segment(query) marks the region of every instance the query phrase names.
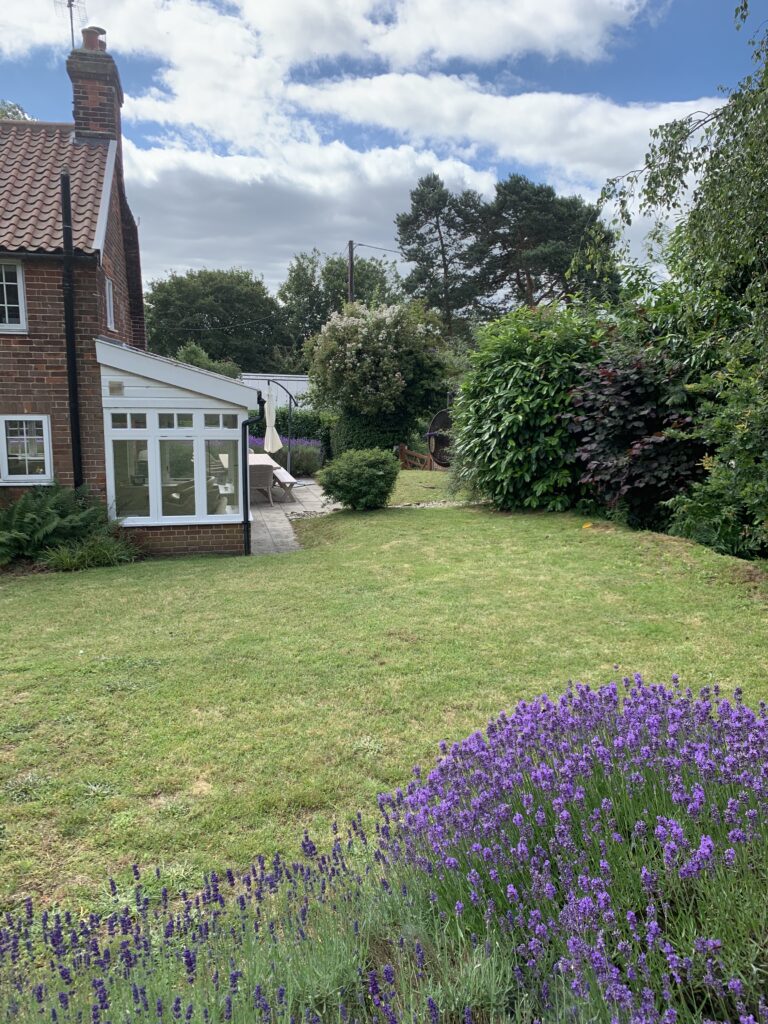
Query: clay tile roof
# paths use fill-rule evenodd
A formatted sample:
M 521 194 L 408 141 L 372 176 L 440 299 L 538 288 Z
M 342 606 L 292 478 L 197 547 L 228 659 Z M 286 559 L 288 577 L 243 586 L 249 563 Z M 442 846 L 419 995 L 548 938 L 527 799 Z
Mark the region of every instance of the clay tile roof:
M 0 252 L 60 252 L 62 248 L 60 182 L 61 169 L 68 168 L 70 173 L 74 248 L 76 252 L 93 253 L 108 157 L 108 143 L 96 140 L 75 140 L 74 125 L 68 124 L 0 120 Z

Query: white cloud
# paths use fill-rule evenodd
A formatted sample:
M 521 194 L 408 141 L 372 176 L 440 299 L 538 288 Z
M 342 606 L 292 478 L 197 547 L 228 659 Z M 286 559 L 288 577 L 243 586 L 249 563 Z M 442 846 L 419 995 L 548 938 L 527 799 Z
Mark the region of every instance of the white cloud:
M 421 175 L 436 169 L 452 187 L 492 190 L 496 163 L 511 162 L 531 169 L 536 176 L 591 196 L 607 175 L 633 168 L 643 156 L 649 127 L 712 100 L 683 104 L 619 104 L 603 97 L 550 92 L 503 94 L 500 83 L 442 73 L 443 62 L 459 58 L 482 71 L 484 62 L 507 59 L 503 81 L 512 81 L 514 57 L 527 52 L 592 60 L 607 53 L 614 33 L 626 29 L 654 0 L 336 0 L 88 0 L 90 21 L 108 27 L 107 44 L 119 63 L 124 53 L 157 62 L 154 84 L 125 98 L 126 168 L 131 204 L 140 216 L 144 267 L 149 278 L 173 266 L 244 264 L 259 270 L 274 285 L 293 252 L 314 246 L 335 252 L 351 237 L 386 246 L 393 245 L 395 214 L 408 207 L 408 193 Z M 69 26 L 54 15 L 51 0 L 7 1 L 0 5 L 0 56 L 13 59 L 46 51 L 64 56 Z M 358 151 L 342 139 L 361 127 L 387 130 L 394 139 L 392 146 L 376 141 Z M 368 68 L 368 74 L 330 80 L 319 75 L 340 58 L 334 69 Z M 384 63 L 389 73 L 371 74 Z M 68 97 L 60 116 L 69 116 Z
M 320 149 L 300 143 L 287 147 L 279 164 L 256 156 L 224 156 L 211 152 L 161 148 L 141 149 L 127 141 L 124 150 L 129 201 L 140 221 L 143 273 L 147 281 L 173 269 L 240 264 L 257 270 L 273 288 L 283 279 L 286 265 L 296 252 L 314 247 L 329 253 L 343 250 L 349 238 L 390 248 L 393 244 L 394 214 L 408 208 L 408 193 L 419 177 L 436 170 L 453 189 L 472 187 L 489 194 L 493 186 L 494 174 L 475 170 L 457 159 L 441 159 L 433 153 L 404 146 L 359 153 L 338 142 Z
M 539 53 L 551 59 L 564 54 L 587 62 L 602 56 L 615 29 L 627 27 L 647 4 L 645 0 L 496 0 L 391 0 L 393 23 L 371 42 L 371 49 L 385 57 L 396 67 L 412 66 L 425 56 L 440 62 L 455 58 L 487 62 L 531 52 Z
M 514 161 L 528 166 L 548 168 L 577 180 L 599 184 L 606 176 L 629 170 L 642 160 L 650 129 L 663 122 L 686 115 L 693 109 L 711 109 L 719 101 L 705 97 L 687 103 L 619 104 L 600 96 L 533 91 L 504 97 L 486 91 L 476 78 L 434 74 L 426 75 L 390 73 L 370 78 L 351 78 L 329 83 L 290 86 L 287 94 L 305 109 L 396 131 L 414 142 L 473 143 L 487 147 L 497 159 Z

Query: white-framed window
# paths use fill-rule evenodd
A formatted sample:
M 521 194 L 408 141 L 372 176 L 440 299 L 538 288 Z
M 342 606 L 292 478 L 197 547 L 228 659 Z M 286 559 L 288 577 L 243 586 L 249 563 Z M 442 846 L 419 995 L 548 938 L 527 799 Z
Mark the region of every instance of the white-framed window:
M 0 484 L 5 486 L 35 484 L 46 484 L 53 482 L 50 424 L 50 416 L 32 416 L 24 414 L 14 415 L 0 415 Z
M 180 411 L 110 408 L 105 411 L 105 428 L 108 496 L 111 513 L 126 525 L 169 525 L 194 522 L 231 522 L 242 518 L 240 463 L 240 421 L 248 414 L 221 410 L 216 414 L 219 426 L 214 426 L 209 413 Z
M 114 307 L 113 282 L 108 276 L 105 280 L 106 319 L 108 329 L 113 331 L 115 330 Z
M 27 321 L 23 269 L 20 262 L 12 262 L 0 261 L 0 332 L 9 333 L 25 333 L 27 329 Z

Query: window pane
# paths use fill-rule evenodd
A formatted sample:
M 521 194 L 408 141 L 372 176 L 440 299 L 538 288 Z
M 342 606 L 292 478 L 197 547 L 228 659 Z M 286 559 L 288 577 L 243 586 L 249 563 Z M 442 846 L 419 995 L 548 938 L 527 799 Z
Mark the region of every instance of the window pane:
M 5 428 L 8 469 L 9 476 L 46 476 L 45 439 L 43 421 L 39 419 L 6 420 Z
M 176 516 L 195 515 L 194 448 L 194 442 L 190 440 L 160 440 L 160 454 L 162 485 L 162 516 Z
M 229 429 L 233 429 L 237 428 L 238 424 L 237 420 L 238 420 L 237 414 L 223 414 L 223 426 Z
M 12 325 L 21 323 L 17 268 L 3 263 L 0 267 L 0 324 Z
M 205 442 L 206 464 L 207 515 L 233 514 L 238 512 L 239 481 L 239 463 L 238 452 L 239 446 L 237 440 L 211 440 Z
M 192 428 L 193 424 L 193 413 L 178 413 L 176 418 L 177 420 L 177 427 L 182 428 Z
M 115 440 L 113 444 L 114 478 L 116 511 L 117 517 L 148 517 L 150 513 L 147 444 L 147 440 Z
M 130 420 L 132 429 L 146 429 L 147 424 L 146 413 L 131 413 Z
M 220 427 L 220 414 L 215 414 L 205 413 L 204 416 L 204 425 L 206 428 L 213 427 Z
M 112 428 L 118 429 L 127 428 L 128 422 L 128 418 L 127 413 L 113 413 L 111 417 Z

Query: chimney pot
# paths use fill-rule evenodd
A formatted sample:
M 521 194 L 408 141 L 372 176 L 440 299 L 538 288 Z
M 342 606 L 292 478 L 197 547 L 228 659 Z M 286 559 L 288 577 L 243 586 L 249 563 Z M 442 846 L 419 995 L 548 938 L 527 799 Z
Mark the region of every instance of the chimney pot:
M 106 50 L 106 40 L 103 38 L 106 34 L 106 30 L 96 26 L 88 26 L 82 29 L 83 45 L 83 49 L 94 51 L 102 51 Z

